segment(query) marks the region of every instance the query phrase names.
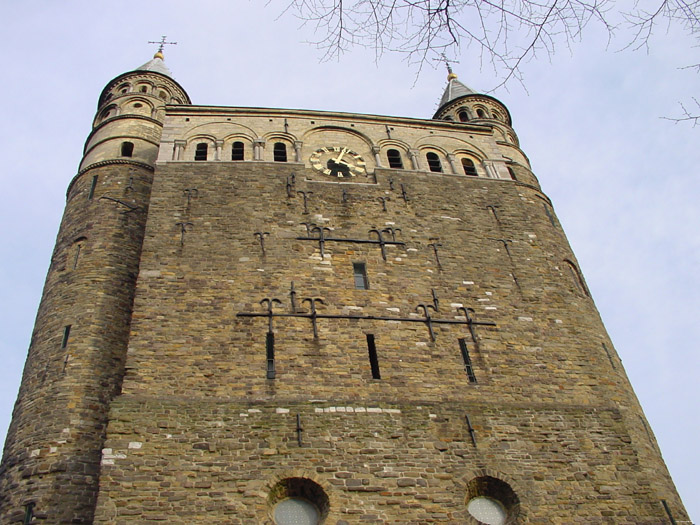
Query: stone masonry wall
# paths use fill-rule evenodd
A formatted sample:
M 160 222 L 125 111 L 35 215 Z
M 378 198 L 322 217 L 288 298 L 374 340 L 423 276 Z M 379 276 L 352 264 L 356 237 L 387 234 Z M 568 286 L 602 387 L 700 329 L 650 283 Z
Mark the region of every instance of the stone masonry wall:
M 135 523 L 155 518 L 190 524 L 215 516 L 230 523 L 263 523 L 270 511 L 269 490 L 283 477 L 310 477 L 322 486 L 331 499 L 327 523 L 385 522 L 389 523 L 470 522 L 464 506 L 466 483 L 481 472 L 508 482 L 521 500 L 518 520 L 524 523 L 576 522 L 657 523 L 666 519 L 660 499 L 667 500 L 677 520 L 685 514 L 566 241 L 547 198 L 533 186 L 512 181 L 377 168 L 372 181 L 346 183 L 325 179 L 299 164 L 256 162 L 169 162 L 157 167 L 138 283 L 122 394 L 113 407 L 103 463 L 97 521 L 108 523 Z M 294 282 L 296 313 L 310 311 L 303 298 L 322 298 L 317 312 L 345 318 L 317 320 L 317 338 L 308 317 L 274 317 L 276 379 L 266 379 L 267 317 L 240 317 L 238 313 L 265 313 L 264 298 L 280 299 L 273 311 L 292 315 L 290 288 Z M 385 261 L 377 244 L 328 241 L 321 252 L 303 222 L 328 227 L 332 238 L 365 240 L 377 237 L 369 229 L 400 228 L 395 239 L 406 244 L 386 247 Z M 425 323 L 375 318 L 424 319 L 418 304 L 433 304 L 433 290 L 439 302 L 434 319 L 465 319 L 458 307 L 474 308 L 474 320 L 494 322 L 496 326 L 474 326 L 474 339 L 465 324 L 433 324 L 434 342 Z M 375 335 L 381 379 L 372 378 L 365 334 Z M 369 290 L 354 288 L 353 262 L 366 263 Z M 466 340 L 477 382 L 468 379 L 457 341 Z M 296 449 L 292 413 L 302 416 L 306 445 Z M 476 450 L 469 439 L 464 414 L 469 414 L 478 433 Z M 254 232 L 264 232 L 265 254 Z M 379 472 L 399 472 L 397 479 L 382 477 Z M 438 260 L 430 244 L 438 244 Z

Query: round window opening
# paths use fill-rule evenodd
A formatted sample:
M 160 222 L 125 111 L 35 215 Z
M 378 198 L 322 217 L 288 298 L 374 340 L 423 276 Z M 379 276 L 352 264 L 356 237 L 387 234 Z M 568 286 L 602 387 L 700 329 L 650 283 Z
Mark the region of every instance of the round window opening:
M 320 515 L 318 510 L 315 505 L 305 499 L 297 498 L 289 498 L 279 502 L 275 507 L 274 512 L 274 520 L 277 525 L 317 525 L 320 519 Z
M 480 522 L 487 525 L 502 525 L 506 523 L 507 515 L 503 505 L 499 502 L 489 497 L 481 496 L 470 500 L 467 506 L 469 513 Z
M 317 483 L 310 479 L 301 477 L 294 477 L 280 480 L 272 487 L 268 496 L 269 511 L 276 525 L 318 525 L 324 522 L 329 510 L 329 499 L 323 488 Z
M 519 499 L 507 483 L 499 479 L 489 476 L 483 476 L 472 479 L 467 485 L 467 496 L 466 501 L 468 514 L 480 524 L 489 525 L 504 525 L 515 522 L 519 511 Z

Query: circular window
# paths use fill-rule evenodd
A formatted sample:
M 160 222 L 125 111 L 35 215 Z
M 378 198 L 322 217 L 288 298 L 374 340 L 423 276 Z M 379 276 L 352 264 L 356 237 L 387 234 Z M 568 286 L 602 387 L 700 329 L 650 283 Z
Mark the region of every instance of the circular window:
M 329 499 L 323 488 L 311 479 L 298 477 L 279 480 L 271 489 L 268 498 L 270 516 L 276 525 L 316 525 L 322 523 L 327 516 L 329 509 Z
M 514 522 L 519 512 L 519 499 L 507 483 L 499 479 L 489 476 L 483 476 L 472 479 L 467 485 L 467 496 L 466 501 L 468 513 L 481 524 L 490 525 L 503 525 Z
M 143 105 L 140 103 L 135 103 L 134 106 L 136 108 L 141 108 Z
M 274 512 L 274 520 L 277 525 L 316 525 L 319 523 L 320 515 L 318 510 L 315 505 L 306 500 L 299 498 L 289 498 L 279 502 L 275 507 Z
M 480 522 L 487 525 L 502 525 L 506 523 L 507 514 L 502 504 L 491 498 L 483 496 L 471 499 L 467 506 L 469 513 Z

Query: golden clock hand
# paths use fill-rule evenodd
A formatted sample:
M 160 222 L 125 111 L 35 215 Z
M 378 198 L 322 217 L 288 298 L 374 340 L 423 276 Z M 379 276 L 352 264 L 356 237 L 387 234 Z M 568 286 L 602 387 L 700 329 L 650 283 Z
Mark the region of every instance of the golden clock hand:
M 349 151 L 347 148 L 343 147 L 339 155 L 335 160 L 336 163 L 340 163 L 342 158 L 347 151 Z M 344 164 L 348 165 L 345 163 L 344 163 Z

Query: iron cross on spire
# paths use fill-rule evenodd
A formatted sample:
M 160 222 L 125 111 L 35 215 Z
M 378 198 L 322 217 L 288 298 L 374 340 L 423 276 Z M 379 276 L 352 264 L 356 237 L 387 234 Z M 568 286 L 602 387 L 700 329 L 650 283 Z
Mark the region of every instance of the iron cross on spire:
M 166 37 L 164 34 L 161 38 L 161 41 L 148 41 L 149 44 L 157 44 L 159 45 L 158 52 L 162 54 L 164 45 L 177 45 L 177 42 L 168 42 L 166 41 Z
M 441 53 L 441 58 L 437 58 L 433 60 L 444 62 L 445 65 L 448 71 L 449 76 L 454 74 L 452 70 L 451 63 L 456 63 L 457 65 L 460 61 L 453 61 L 451 62 L 447 57 L 445 53 Z

